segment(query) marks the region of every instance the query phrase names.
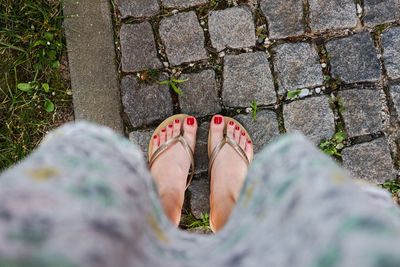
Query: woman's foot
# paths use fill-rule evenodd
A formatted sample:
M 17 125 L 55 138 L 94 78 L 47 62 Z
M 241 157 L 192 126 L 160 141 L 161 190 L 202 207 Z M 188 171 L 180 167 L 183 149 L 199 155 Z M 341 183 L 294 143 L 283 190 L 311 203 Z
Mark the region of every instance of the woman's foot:
M 248 167 L 244 160 L 232 146 L 225 144 L 219 152 L 216 157 L 211 170 L 210 185 L 210 217 L 212 225 L 216 231 L 220 230 L 226 223 L 242 189 L 243 183 L 247 173 Z M 249 161 L 252 162 L 253 146 L 245 132 L 241 132 L 240 127 L 236 125 L 233 121 L 230 121 L 226 127 L 227 136 L 234 140 L 245 152 Z M 216 146 L 223 138 L 225 124 L 223 115 L 215 115 L 212 119 L 210 127 L 211 134 L 210 143 L 212 152 Z
M 171 146 L 156 159 L 151 167 L 150 171 L 154 179 L 157 186 L 162 205 L 167 216 L 175 225 L 179 224 L 188 174 L 191 162 L 188 153 L 180 142 L 178 142 Z M 183 130 L 183 136 L 194 153 L 197 128 L 197 122 L 194 117 L 188 116 L 183 122 L 176 120 L 160 131 L 159 135 L 155 135 L 152 141 L 152 153 L 154 153 L 160 145 L 164 144 L 167 140 L 180 135 L 182 126 Z

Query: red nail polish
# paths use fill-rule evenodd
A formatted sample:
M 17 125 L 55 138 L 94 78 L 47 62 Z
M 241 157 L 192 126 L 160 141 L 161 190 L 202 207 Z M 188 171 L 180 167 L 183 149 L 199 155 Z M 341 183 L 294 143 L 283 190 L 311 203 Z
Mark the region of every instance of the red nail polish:
M 239 131 L 237 130 L 240 130 L 240 128 L 241 127 L 237 126 L 236 125 L 235 130 Z
M 247 134 L 244 132 L 242 132 L 241 135 L 244 136 Z
M 157 135 L 156 135 L 152 138 L 157 139 Z
M 222 122 L 222 117 L 218 117 L 220 116 L 214 118 L 214 123 L 217 124 L 221 124 Z
M 250 144 L 252 143 L 249 139 L 247 143 Z
M 173 124 L 169 124 L 168 127 L 171 128 L 173 127 Z
M 231 121 L 230 120 L 229 125 L 233 126 L 235 124 L 233 123 L 235 122 Z
M 187 119 L 187 124 L 189 125 L 193 125 L 195 120 L 193 119 L 195 118 L 189 117 Z
M 162 129 L 161 132 L 164 133 L 166 132 L 166 129 Z
M 180 123 L 180 120 L 176 119 L 175 122 L 176 123 L 178 123 L 176 124 Z

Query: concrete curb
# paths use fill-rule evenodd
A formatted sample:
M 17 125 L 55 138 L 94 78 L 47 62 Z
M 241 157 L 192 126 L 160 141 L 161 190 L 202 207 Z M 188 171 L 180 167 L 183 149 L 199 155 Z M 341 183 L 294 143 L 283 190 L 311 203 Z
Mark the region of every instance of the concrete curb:
M 64 16 L 73 16 L 64 20 L 68 52 L 75 117 L 78 120 L 88 120 L 111 128 L 120 133 L 123 133 L 123 124 L 121 116 L 121 105 L 119 85 L 115 57 L 113 27 L 110 9 L 110 4 L 108 0 L 96 0 L 74 1 L 68 0 L 64 2 Z

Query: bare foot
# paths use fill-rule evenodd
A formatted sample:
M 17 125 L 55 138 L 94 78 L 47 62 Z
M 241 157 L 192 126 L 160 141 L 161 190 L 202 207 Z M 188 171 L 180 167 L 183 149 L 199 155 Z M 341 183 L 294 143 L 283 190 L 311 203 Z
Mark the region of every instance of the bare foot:
M 210 185 L 210 220 L 214 231 L 218 231 L 225 225 L 242 189 L 243 183 L 247 173 L 248 167 L 243 158 L 230 145 L 225 144 L 219 152 L 215 159 L 214 163 L 211 170 Z M 233 139 L 245 152 L 249 161 L 252 161 L 253 144 L 248 139 L 245 132 L 241 132 L 239 127 L 231 120 L 227 126 L 227 136 Z M 218 143 L 222 140 L 224 128 L 224 117 L 220 115 L 215 115 L 212 119 L 210 127 L 211 135 L 211 152 L 215 148 Z
M 180 142 L 178 142 L 171 146 L 156 159 L 151 167 L 150 171 L 154 179 L 157 186 L 162 205 L 167 216 L 175 225 L 179 224 L 184 197 L 184 193 L 190 166 L 190 157 Z M 158 147 L 173 137 L 176 137 L 180 135 L 182 122 L 179 120 L 175 120 L 173 124 L 169 124 L 166 128 L 162 129 L 159 135 L 155 135 L 152 141 L 152 154 L 156 151 Z M 183 136 L 191 148 L 193 152 L 195 147 L 197 127 L 197 120 L 193 117 L 189 116 L 185 118 L 183 125 Z

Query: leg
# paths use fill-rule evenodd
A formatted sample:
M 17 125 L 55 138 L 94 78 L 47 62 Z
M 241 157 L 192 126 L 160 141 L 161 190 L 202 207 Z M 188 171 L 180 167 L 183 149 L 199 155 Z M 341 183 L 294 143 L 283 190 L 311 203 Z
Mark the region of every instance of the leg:
M 179 224 L 188 174 L 190 166 L 190 159 L 188 153 L 184 148 L 181 143 L 176 143 L 170 147 L 158 157 L 152 166 L 150 171 L 156 182 L 162 205 L 167 216 L 176 226 Z M 159 135 L 155 135 L 152 141 L 153 148 L 152 151 L 154 154 L 158 147 L 173 137 L 179 136 L 182 128 L 183 132 L 183 136 L 193 151 L 194 151 L 196 139 L 197 123 L 195 117 L 187 116 L 183 122 L 176 120 L 161 131 Z
M 225 145 L 219 152 L 215 160 L 211 171 L 210 184 L 210 216 L 212 228 L 217 231 L 221 229 L 226 223 L 237 200 L 247 173 L 247 165 L 238 153 L 229 145 Z M 253 148 L 251 142 L 247 141 L 247 137 L 245 132 L 241 132 L 239 127 L 232 121 L 226 126 L 227 136 L 233 139 L 245 152 L 250 162 L 252 159 L 252 150 Z M 222 140 L 225 124 L 223 116 L 217 115 L 212 118 L 210 127 L 211 135 L 211 152 L 216 146 Z

